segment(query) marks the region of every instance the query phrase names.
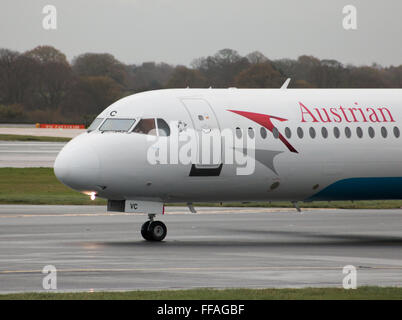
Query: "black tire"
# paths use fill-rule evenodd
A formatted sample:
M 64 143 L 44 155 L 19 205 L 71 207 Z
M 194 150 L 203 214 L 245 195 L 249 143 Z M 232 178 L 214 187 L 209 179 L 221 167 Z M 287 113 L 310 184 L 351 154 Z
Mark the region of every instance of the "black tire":
M 163 222 L 159 221 L 154 221 L 149 225 L 148 230 L 148 234 L 154 242 L 155 241 L 161 241 L 166 237 L 167 233 L 167 228 L 165 224 Z
M 153 241 L 153 240 L 151 236 L 149 231 L 149 227 L 150 221 L 148 221 L 144 223 L 141 228 L 141 234 L 144 239 L 148 241 Z

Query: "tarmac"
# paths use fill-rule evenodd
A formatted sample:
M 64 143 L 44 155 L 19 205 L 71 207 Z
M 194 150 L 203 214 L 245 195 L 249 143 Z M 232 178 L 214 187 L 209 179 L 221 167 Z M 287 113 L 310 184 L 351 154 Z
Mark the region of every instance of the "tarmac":
M 341 287 L 344 277 L 343 268 L 348 265 L 355 266 L 357 273 L 357 285 L 402 286 L 402 210 L 351 210 L 329 209 L 306 210 L 299 213 L 293 209 L 204 207 L 195 209 L 199 212 L 191 215 L 187 207 L 167 207 L 165 216 L 157 216 L 168 226 L 168 234 L 165 240 L 159 243 L 144 241 L 140 234 L 140 227 L 147 219 L 146 215 L 135 215 L 120 213 L 107 213 L 104 206 L 57 206 L 1 205 L 0 210 L 0 292 L 44 291 L 42 284 L 45 275 L 41 272 L 46 265 L 53 265 L 57 271 L 57 291 L 138 290 L 145 290 L 210 287 L 217 288 L 231 288 Z
M 31 126 L 19 125 L 14 125 L 12 128 L 11 125 L 0 125 L 0 134 L 26 135 L 36 136 L 59 137 L 72 138 L 86 131 L 84 129 L 64 129 L 42 128 L 36 128 Z
M 59 152 L 66 143 L 54 142 L 14 141 L 0 141 L 0 167 L 13 167 L 17 168 L 32 167 L 53 167 L 54 162 Z

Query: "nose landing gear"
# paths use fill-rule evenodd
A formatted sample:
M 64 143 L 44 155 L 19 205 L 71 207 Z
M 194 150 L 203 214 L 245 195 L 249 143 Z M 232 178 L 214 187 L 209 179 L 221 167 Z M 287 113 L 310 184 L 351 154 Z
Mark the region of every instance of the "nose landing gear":
M 149 214 L 149 221 L 145 222 L 142 226 L 141 229 L 141 233 L 144 239 L 148 241 L 162 241 L 166 236 L 167 232 L 167 228 L 165 224 L 163 222 L 159 221 L 154 221 L 155 214 Z

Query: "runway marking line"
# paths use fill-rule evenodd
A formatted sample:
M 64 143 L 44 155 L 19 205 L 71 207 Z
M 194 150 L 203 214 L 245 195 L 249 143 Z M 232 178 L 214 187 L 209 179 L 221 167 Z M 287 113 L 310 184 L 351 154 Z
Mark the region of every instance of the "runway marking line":
M 57 272 L 60 273 L 79 273 L 86 272 L 90 273 L 101 272 L 142 272 L 146 271 L 150 272 L 167 271 L 251 271 L 268 270 L 266 271 L 275 270 L 286 270 L 290 271 L 311 270 L 343 270 L 343 267 L 310 267 L 306 266 L 286 267 L 281 267 L 275 266 L 273 267 L 182 267 L 160 268 L 124 268 L 110 269 L 106 268 L 92 269 L 58 269 Z M 360 266 L 355 269 L 362 270 L 402 270 L 402 267 L 384 266 L 374 267 Z M 38 269 L 36 270 L 0 270 L 0 275 L 4 274 L 41 273 L 43 271 Z

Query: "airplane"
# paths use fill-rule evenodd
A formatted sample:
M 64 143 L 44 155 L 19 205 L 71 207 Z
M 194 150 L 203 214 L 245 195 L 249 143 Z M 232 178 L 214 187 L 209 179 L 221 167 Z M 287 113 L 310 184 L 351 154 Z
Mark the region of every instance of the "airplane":
M 193 202 L 204 202 L 292 201 L 297 209 L 299 201 L 361 200 L 374 199 L 402 199 L 402 150 L 399 124 L 402 118 L 402 89 L 287 89 L 288 81 L 279 89 L 189 89 L 164 89 L 138 93 L 119 100 L 100 113 L 86 131 L 68 142 L 57 156 L 54 166 L 55 175 L 65 185 L 87 195 L 92 199 L 99 197 L 107 199 L 107 211 L 147 213 L 149 219 L 141 227 L 142 238 L 149 241 L 163 241 L 168 230 L 163 222 L 155 220 L 156 215 L 164 214 L 164 205 L 170 203 L 185 203 L 194 212 Z

